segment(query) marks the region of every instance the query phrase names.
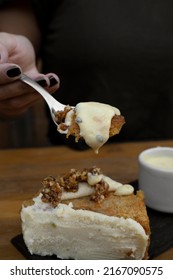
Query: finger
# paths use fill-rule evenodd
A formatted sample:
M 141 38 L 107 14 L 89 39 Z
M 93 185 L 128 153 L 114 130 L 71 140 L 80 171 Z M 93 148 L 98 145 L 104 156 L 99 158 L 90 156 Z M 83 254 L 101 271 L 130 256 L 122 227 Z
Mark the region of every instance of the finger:
M 16 117 L 20 115 L 26 111 L 30 107 L 34 104 L 40 99 L 40 96 L 35 94 L 28 94 L 26 95 L 9 99 L 1 102 L 0 105 L 1 119 L 2 117 L 7 118 Z
M 18 79 L 19 79 L 19 78 L 21 74 L 21 70 L 20 66 L 19 66 L 15 64 L 7 63 L 4 63 L 0 64 L 0 85 L 13 82 L 14 81 Z
M 26 74 L 31 78 L 37 82 L 42 86 L 50 93 L 54 93 L 60 86 L 60 80 L 58 76 L 54 73 L 43 74 L 38 72 L 36 67 L 35 70 L 31 72 L 27 72 Z M 45 83 L 46 80 L 46 85 Z
M 0 88 L 0 102 L 13 98 L 21 97 L 22 96 L 32 94 L 36 95 L 41 97 L 33 88 L 19 80 L 17 80 L 10 83 L 1 85 Z
M 26 84 L 20 80 L 12 81 L 9 83 L 4 83 L 4 80 L 2 79 L 1 81 L 0 83 L 0 100 L 1 102 L 12 98 L 20 97 L 24 95 L 26 95 L 33 94 L 38 96 L 41 98 L 40 94 L 34 89 L 30 86 L 31 85 Z M 36 80 L 37 82 L 49 92 L 51 93 L 51 86 L 50 89 L 46 80 L 48 77 L 45 79 L 44 75 L 38 75 L 35 77 L 39 80 Z M 3 81 L 3 84 L 1 84 L 2 83 Z
M 1 42 L 0 45 L 0 63 L 4 63 L 8 61 L 8 51 L 7 50 Z
M 34 94 L 29 94 L 23 95 L 19 97 L 13 98 L 8 100 L 8 104 L 12 109 L 17 110 L 22 110 L 26 108 L 26 109 L 32 105 L 30 104 L 34 104 L 36 101 L 40 100 L 40 95 L 38 94 L 32 93 Z
M 49 73 L 45 75 L 49 78 L 49 81 L 50 85 L 49 83 L 49 90 L 48 88 L 49 93 L 52 93 L 59 89 L 60 85 L 60 80 L 58 76 L 54 73 Z
M 3 44 L 0 43 L 0 84 L 4 84 L 9 83 L 15 80 L 19 79 L 22 70 L 20 66 L 16 64 L 9 63 L 8 58 L 8 53 L 7 48 L 4 47 Z M 40 82 L 41 85 L 44 85 L 44 87 L 49 87 L 50 84 L 49 79 L 47 76 L 39 72 L 35 64 L 33 62 L 33 64 L 28 71 L 25 72 L 29 77 L 35 80 Z
M 16 68 L 16 66 L 11 67 L 11 65 L 8 69 L 9 64 L 0 64 L 0 101 L 2 101 L 8 99 L 13 98 L 27 94 L 32 94 L 34 93 L 38 95 L 38 94 L 35 89 L 34 89 L 20 80 L 19 81 L 20 75 L 16 76 L 15 78 L 11 78 L 7 77 L 8 75 L 13 76 L 14 73 L 18 75 L 18 68 Z M 50 84 L 49 80 L 48 76 L 47 78 L 44 74 L 38 73 L 35 69 L 30 76 L 31 78 L 36 80 L 42 87 L 48 88 Z
M 33 66 L 32 71 L 29 71 L 24 74 L 28 75 L 31 78 L 37 82 L 41 85 L 42 85 L 41 82 L 42 84 L 42 79 L 45 79 L 47 83 L 47 89 L 49 92 L 50 93 L 56 91 L 60 86 L 60 80 L 58 76 L 54 73 L 50 73 L 44 74 L 39 72 L 36 66 L 34 64 L 34 68 Z M 45 85 L 44 87 L 46 87 Z
M 41 85 L 42 85 L 42 82 L 43 84 L 43 87 L 49 87 L 50 84 L 49 79 L 46 75 L 39 72 L 35 65 L 34 65 L 31 70 L 24 73 L 25 74 L 29 77 L 37 82 Z M 43 81 L 44 81 L 45 81 L 44 84 Z
M 9 54 L 13 52 L 16 47 L 16 38 L 17 36 L 20 37 L 18 36 L 22 37 L 20 35 L 10 34 L 11 33 L 1 32 L 0 43 L 0 50 L 1 58 L 1 62 L 7 62 L 9 58 Z

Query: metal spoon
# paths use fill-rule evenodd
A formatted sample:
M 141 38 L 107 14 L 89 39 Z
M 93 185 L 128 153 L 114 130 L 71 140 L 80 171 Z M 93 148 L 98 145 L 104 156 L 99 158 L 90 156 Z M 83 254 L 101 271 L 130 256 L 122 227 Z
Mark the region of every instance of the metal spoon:
M 55 112 L 59 111 L 63 111 L 66 106 L 66 105 L 63 104 L 59 102 L 54 98 L 42 87 L 36 82 L 30 78 L 26 75 L 25 74 L 21 74 L 20 79 L 25 83 L 29 85 L 33 88 L 38 92 L 40 93 L 47 103 L 47 104 L 49 107 L 52 119 L 56 125 L 58 125 L 55 119 Z

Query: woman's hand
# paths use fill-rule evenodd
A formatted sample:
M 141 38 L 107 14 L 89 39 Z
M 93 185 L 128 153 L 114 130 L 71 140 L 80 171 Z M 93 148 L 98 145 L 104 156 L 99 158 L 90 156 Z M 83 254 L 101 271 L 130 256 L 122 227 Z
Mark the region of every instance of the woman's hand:
M 36 61 L 34 49 L 31 43 L 27 38 L 23 36 L 6 33 L 0 33 L 0 119 L 14 118 L 23 113 L 39 99 L 41 98 L 39 94 L 33 89 L 19 80 L 21 72 L 23 72 L 30 77 L 35 80 L 46 89 L 49 93 L 53 93 L 58 89 L 59 85 L 59 79 L 57 75 L 53 73 L 49 73 L 45 75 L 39 72 L 36 66 Z

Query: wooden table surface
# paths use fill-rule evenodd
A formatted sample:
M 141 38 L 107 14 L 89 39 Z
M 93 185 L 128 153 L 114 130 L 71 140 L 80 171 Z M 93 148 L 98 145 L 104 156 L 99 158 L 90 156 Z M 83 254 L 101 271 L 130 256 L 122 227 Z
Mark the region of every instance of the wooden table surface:
M 3 260 L 13 259 L 11 260 L 24 259 L 23 255 L 11 244 L 11 239 L 21 233 L 20 216 L 19 214 L 22 202 L 27 199 L 31 198 L 40 189 L 42 179 L 48 175 L 56 176 L 57 175 L 67 171 L 72 168 L 79 168 L 80 170 L 86 167 L 97 166 L 101 168 L 103 173 L 118 181 L 125 183 L 138 179 L 138 156 L 141 151 L 148 148 L 158 146 L 173 146 L 173 141 L 161 141 L 159 142 L 144 142 L 107 144 L 101 148 L 100 153 L 97 155 L 90 149 L 86 151 L 76 151 L 64 146 L 60 147 L 19 149 L 5 150 L 0 150 L 0 259 Z M 173 259 L 173 247 L 171 249 L 156 258 L 158 259 Z

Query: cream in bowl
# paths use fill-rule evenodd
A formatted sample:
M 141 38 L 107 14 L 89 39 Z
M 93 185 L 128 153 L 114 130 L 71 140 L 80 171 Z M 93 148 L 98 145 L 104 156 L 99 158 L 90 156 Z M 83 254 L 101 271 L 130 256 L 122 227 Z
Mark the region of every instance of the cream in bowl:
M 155 147 L 146 150 L 139 154 L 139 188 L 144 191 L 146 205 L 154 209 L 159 211 L 173 213 L 173 147 Z

